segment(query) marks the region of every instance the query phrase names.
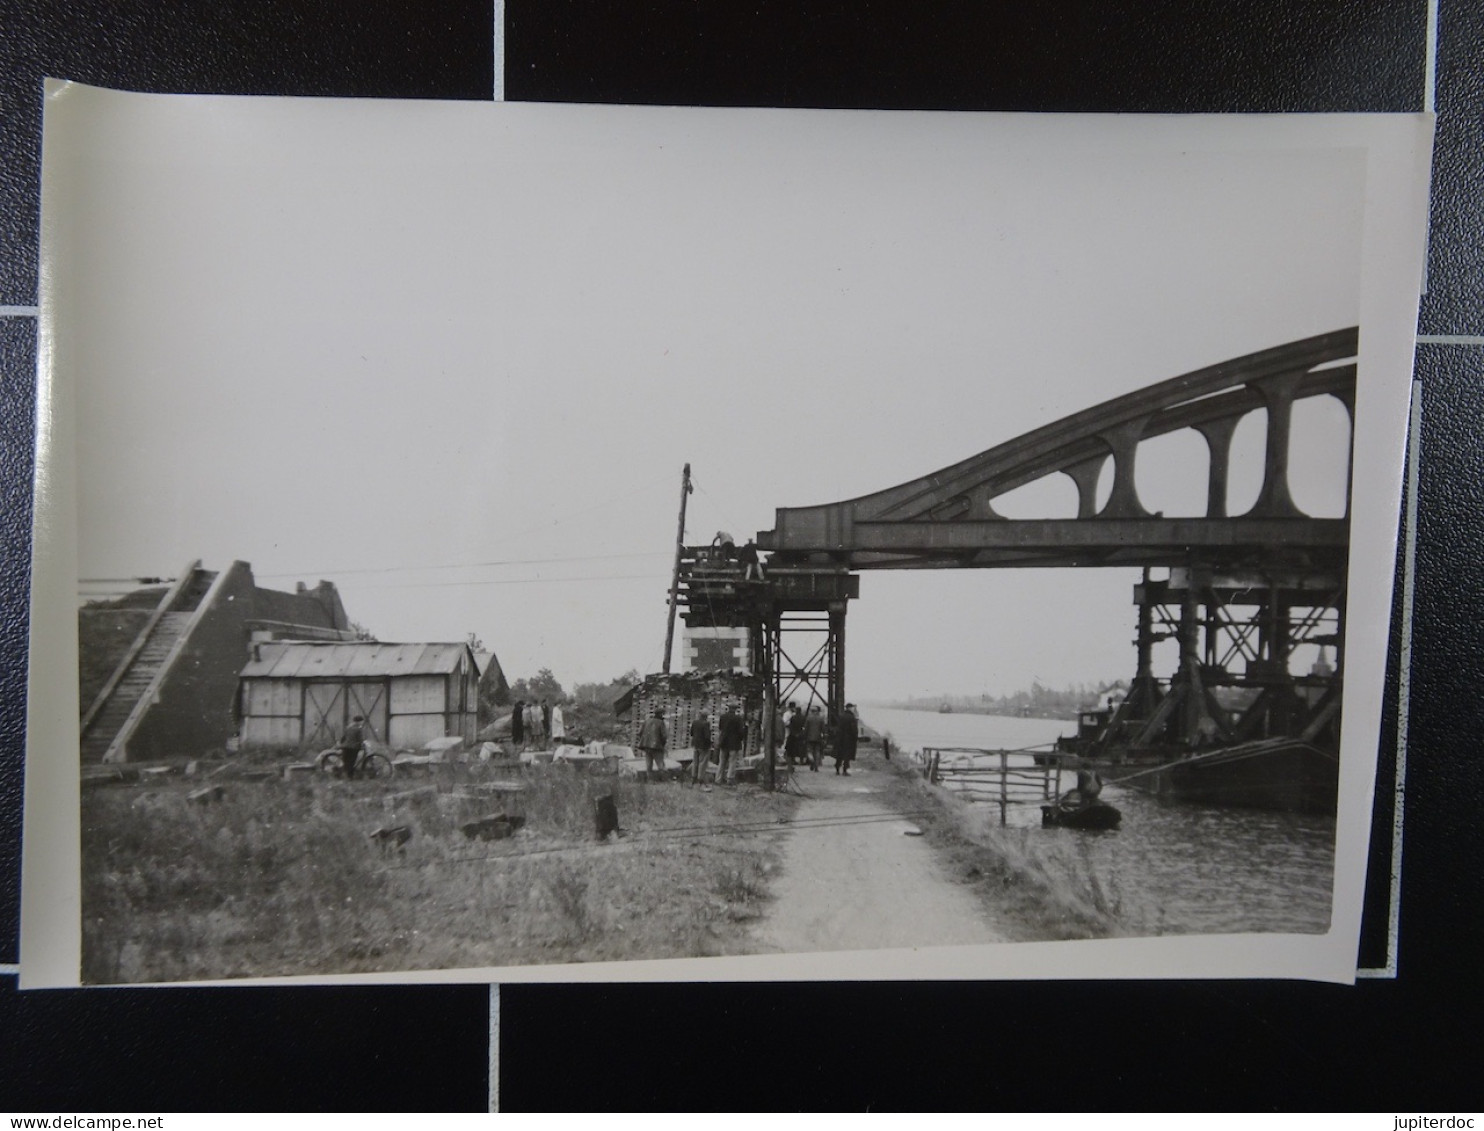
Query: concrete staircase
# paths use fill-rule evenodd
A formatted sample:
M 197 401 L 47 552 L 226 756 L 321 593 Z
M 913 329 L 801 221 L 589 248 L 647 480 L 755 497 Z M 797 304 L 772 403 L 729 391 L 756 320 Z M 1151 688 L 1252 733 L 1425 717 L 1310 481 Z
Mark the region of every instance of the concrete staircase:
M 81 759 L 84 765 L 119 760 L 130 735 L 144 715 L 151 699 L 180 651 L 193 620 L 193 616 L 217 576 L 215 572 L 200 569 L 194 562 L 164 597 L 84 717 L 81 730 Z

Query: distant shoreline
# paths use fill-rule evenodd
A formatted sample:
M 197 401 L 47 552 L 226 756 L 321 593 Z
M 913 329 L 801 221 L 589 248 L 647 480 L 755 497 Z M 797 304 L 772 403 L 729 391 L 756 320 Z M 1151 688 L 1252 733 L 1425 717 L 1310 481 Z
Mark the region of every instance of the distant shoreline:
M 960 705 L 949 701 L 950 711 L 943 711 L 941 704 L 915 701 L 910 703 L 896 702 L 875 702 L 863 703 L 862 707 L 871 708 L 917 711 L 915 712 L 995 716 L 1011 718 L 1033 718 L 1060 721 L 1076 721 L 1076 712 L 1031 709 L 1017 710 L 1000 705 Z

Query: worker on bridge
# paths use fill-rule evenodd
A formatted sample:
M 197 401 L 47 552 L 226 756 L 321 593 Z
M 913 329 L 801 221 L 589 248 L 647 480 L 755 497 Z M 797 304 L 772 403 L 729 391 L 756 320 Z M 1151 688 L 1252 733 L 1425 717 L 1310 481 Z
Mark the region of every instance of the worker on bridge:
M 761 581 L 765 580 L 759 557 L 758 548 L 755 540 L 749 540 L 737 553 L 739 562 L 744 566 L 744 581 L 754 580 Z

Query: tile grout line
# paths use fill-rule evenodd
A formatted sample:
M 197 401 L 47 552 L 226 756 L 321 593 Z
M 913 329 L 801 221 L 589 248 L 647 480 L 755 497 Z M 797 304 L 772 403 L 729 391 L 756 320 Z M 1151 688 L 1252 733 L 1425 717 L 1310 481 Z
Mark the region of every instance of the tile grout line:
M 1404 811 L 1410 710 L 1410 685 L 1418 514 L 1418 499 L 1423 388 L 1420 381 L 1413 386 L 1413 412 L 1410 426 L 1407 477 L 1408 496 L 1404 534 L 1402 614 L 1403 626 L 1399 663 L 1397 746 L 1394 792 L 1393 841 L 1387 967 L 1391 977 L 1396 978 L 1398 969 Z
M 1393 790 L 1394 798 L 1390 884 L 1389 889 L 1387 958 L 1384 968 L 1358 968 L 1357 977 L 1395 979 L 1398 975 L 1401 874 L 1405 801 L 1405 782 L 1409 711 L 1413 604 L 1415 592 L 1415 569 L 1417 530 L 1417 495 L 1422 406 L 1422 385 L 1414 381 L 1409 426 L 1406 478 L 1407 499 L 1404 520 L 1402 605 L 1401 614 L 1403 627 L 1399 659 L 1398 710 L 1396 740 L 1396 761 Z
M 493 0 L 493 38 L 492 95 L 495 102 L 505 102 L 505 13 L 504 0 Z
M 489 985 L 489 1027 L 488 1112 L 499 1113 L 500 1023 L 500 984 L 494 983 Z
M 1430 114 L 1435 112 L 1438 12 L 1439 0 L 1427 0 L 1425 20 L 1424 84 L 1423 113 Z M 1424 235 L 1424 248 L 1420 288 L 1420 295 L 1425 296 L 1429 293 L 1430 253 L 1432 226 L 1430 220 Z M 1429 203 L 1429 216 L 1431 212 L 1431 180 L 1428 187 Z
M 1418 345 L 1447 345 L 1470 346 L 1484 346 L 1484 335 L 1428 334 L 1418 334 L 1415 339 Z
M 1434 113 L 1436 109 L 1436 81 L 1439 11 L 1439 0 L 1427 0 L 1424 102 L 1423 109 L 1425 113 Z
M 33 318 L 38 317 L 40 309 L 36 306 L 18 305 L 0 305 L 0 318 Z

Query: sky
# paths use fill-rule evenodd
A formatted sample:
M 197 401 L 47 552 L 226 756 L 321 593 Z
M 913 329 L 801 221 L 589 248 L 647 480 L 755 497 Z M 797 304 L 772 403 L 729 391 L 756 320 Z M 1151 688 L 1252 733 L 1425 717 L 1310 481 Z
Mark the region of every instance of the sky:
M 196 557 L 213 569 L 242 558 L 267 587 L 334 580 L 352 617 L 384 640 L 484 640 L 512 679 L 549 666 L 566 685 L 659 668 L 682 463 L 693 465 L 687 540 L 770 529 L 774 508 L 834 501 L 900 484 L 1116 395 L 1222 360 L 1357 323 L 1364 163 L 1358 150 L 1258 147 L 1236 120 L 163 98 L 86 91 L 48 123 L 49 163 L 70 179 L 52 216 L 59 361 L 78 387 L 79 568 L 82 579 L 171 574 Z M 1127 677 L 1133 669 L 1131 571 L 974 571 L 865 574 L 846 635 L 851 698 L 992 692 Z M 1343 410 L 1330 401 L 1305 406 L 1296 422 L 1294 493 L 1311 514 L 1341 513 L 1347 433 Z M 1190 514 L 1204 498 L 1204 455 L 1188 433 L 1143 446 L 1139 484 L 1148 509 Z M 1255 496 L 1263 427 L 1251 419 L 1239 430 L 1233 499 Z M 1056 478 L 997 508 L 1028 517 L 1072 491 Z

